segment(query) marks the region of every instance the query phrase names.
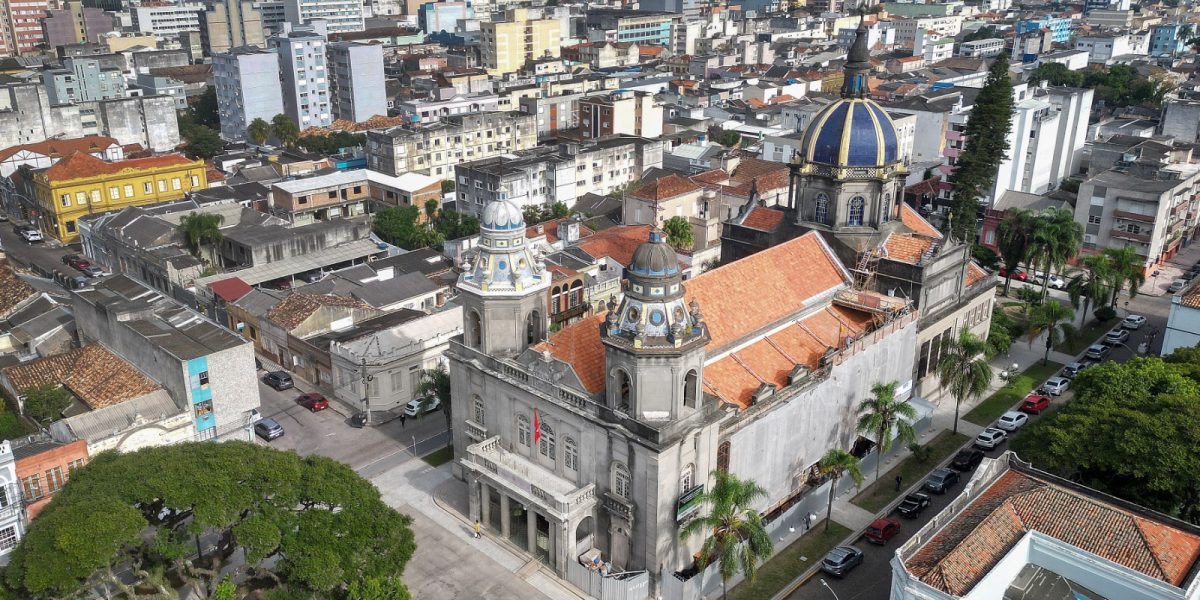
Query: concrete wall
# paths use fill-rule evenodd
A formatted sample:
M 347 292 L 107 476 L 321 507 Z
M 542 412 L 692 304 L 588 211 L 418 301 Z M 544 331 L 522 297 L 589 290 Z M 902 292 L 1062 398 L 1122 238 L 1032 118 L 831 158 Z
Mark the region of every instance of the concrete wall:
M 767 495 L 758 501 L 755 508 L 764 509 L 800 489 L 809 468 L 831 448 L 849 450 L 858 435 L 855 431 L 856 411 L 859 404 L 870 396 L 870 388 L 877 383 L 897 382 L 900 386 L 912 379 L 911 370 L 915 355 L 917 326 L 915 322 L 893 333 L 834 367 L 825 382 L 807 387 L 791 398 L 771 402 L 751 417 L 751 421 L 730 435 L 730 471 L 742 479 L 752 479 L 767 491 Z

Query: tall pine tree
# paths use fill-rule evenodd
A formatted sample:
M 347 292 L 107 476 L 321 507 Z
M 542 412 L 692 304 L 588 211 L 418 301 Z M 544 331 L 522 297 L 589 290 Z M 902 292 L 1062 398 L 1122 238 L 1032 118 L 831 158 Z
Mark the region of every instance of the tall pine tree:
M 969 241 L 974 237 L 978 200 L 995 182 L 1000 164 L 1007 156 L 1009 149 L 1008 135 L 1010 131 L 1013 108 L 1012 87 L 1007 56 L 1001 54 L 990 67 L 986 83 L 977 96 L 964 132 L 966 139 L 965 147 L 959 157 L 955 170 L 949 178 L 953 193 L 949 231 L 952 238 Z

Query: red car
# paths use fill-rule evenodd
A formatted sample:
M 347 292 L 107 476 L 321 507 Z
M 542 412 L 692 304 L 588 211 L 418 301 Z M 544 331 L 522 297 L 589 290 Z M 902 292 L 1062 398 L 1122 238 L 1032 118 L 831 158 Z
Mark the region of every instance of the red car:
M 328 400 L 323 395 L 315 393 L 307 393 L 300 396 L 296 399 L 297 404 L 306 408 L 312 412 L 316 412 L 327 409 L 329 406 Z
M 1014 272 L 1012 279 L 1019 281 L 1024 282 L 1028 280 L 1028 274 L 1023 270 L 1018 268 Z M 1001 267 L 999 271 L 1000 277 L 1007 277 L 1007 270 L 1005 267 Z
M 1029 414 L 1036 415 L 1048 408 L 1050 404 L 1050 398 L 1036 393 L 1031 393 L 1025 397 L 1019 411 Z
M 899 519 L 887 517 L 889 518 L 879 518 L 872 522 L 866 530 L 865 535 L 868 542 L 883 545 L 900 531 L 901 527 Z

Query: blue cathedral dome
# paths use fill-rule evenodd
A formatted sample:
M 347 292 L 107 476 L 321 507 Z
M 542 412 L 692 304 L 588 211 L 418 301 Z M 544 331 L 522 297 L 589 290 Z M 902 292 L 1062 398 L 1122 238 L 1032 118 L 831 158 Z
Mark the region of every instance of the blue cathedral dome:
M 893 122 L 881 107 L 869 99 L 844 98 L 827 107 L 817 114 L 802 137 L 800 149 L 801 156 L 806 162 L 845 167 L 866 167 L 887 165 L 898 161 L 897 136 Z
M 868 80 L 870 68 L 865 24 L 860 21 L 855 40 L 848 53 L 844 70 L 845 76 L 840 99 L 818 113 L 801 138 L 800 162 L 843 167 L 869 167 L 889 165 L 898 161 L 898 143 L 894 124 L 884 110 L 869 98 Z

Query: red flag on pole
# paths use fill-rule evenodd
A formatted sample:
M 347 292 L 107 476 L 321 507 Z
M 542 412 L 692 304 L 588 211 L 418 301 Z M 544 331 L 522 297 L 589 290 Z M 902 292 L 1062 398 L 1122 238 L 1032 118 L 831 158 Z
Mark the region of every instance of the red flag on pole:
M 540 431 L 540 425 L 538 413 L 535 408 L 533 418 L 533 439 L 535 444 L 539 443 L 541 434 Z

